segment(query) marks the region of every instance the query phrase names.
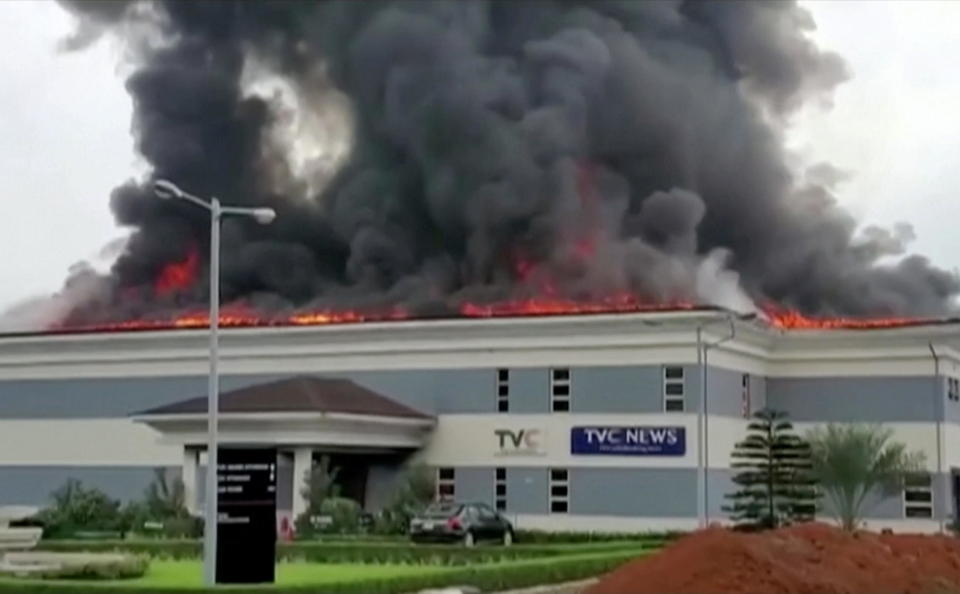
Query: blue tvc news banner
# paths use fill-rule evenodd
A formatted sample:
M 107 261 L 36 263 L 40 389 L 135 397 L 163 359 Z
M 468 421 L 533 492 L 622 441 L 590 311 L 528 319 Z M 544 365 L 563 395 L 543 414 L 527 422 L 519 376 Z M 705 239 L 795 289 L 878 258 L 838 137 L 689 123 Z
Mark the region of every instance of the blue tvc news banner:
M 571 428 L 571 455 L 618 455 L 641 456 L 681 456 L 685 454 L 685 427 L 617 426 L 580 426 Z

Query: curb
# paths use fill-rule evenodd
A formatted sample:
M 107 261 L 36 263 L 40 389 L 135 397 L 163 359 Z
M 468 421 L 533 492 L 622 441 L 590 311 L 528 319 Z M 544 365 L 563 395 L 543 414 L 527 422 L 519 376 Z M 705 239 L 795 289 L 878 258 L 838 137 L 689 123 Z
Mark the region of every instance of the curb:
M 589 579 L 536 586 L 529 588 L 498 592 L 495 594 L 581 594 L 584 590 L 598 581 L 598 578 L 594 577 Z
M 499 591 L 494 594 L 579 594 L 586 588 L 597 582 L 598 578 L 590 578 L 590 579 L 552 584 L 548 584 L 521 589 L 505 591 Z M 415 594 L 481 594 L 480 590 L 471 586 L 454 586 L 445 588 L 421 590 Z

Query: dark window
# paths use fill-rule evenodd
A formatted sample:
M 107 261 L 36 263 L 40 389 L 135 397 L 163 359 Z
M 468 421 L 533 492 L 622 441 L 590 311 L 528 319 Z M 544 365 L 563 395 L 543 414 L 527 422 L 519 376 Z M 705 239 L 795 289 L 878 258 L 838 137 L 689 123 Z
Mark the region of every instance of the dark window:
M 509 412 L 509 401 L 507 400 L 498 400 L 497 407 L 498 405 L 498 412 Z
M 664 377 L 668 379 L 682 379 L 684 376 L 684 372 L 682 367 L 666 367 L 664 373 Z
M 567 470 L 563 469 L 552 469 L 550 477 L 551 481 L 555 481 L 559 482 L 566 481 L 568 477 Z
M 748 386 L 749 382 L 749 375 L 747 374 L 743 374 L 742 377 L 742 386 L 744 387 Z
M 905 516 L 908 518 L 932 518 L 932 511 L 931 507 L 923 506 L 909 506 L 905 508 Z
M 438 473 L 438 479 L 442 481 L 445 480 L 453 480 L 455 477 L 455 472 L 453 468 L 439 468 Z
M 551 488 L 551 496 L 556 497 L 566 497 L 568 494 L 568 487 L 565 485 L 553 485 Z
M 452 497 L 454 494 L 454 483 L 440 483 L 438 486 L 438 493 L 442 496 L 448 496 Z
M 668 412 L 684 412 L 684 401 L 679 399 L 670 399 L 665 402 L 665 410 Z
M 905 492 L 904 497 L 905 501 L 916 503 L 928 503 L 932 502 L 932 493 L 928 491 L 918 490 L 909 490 Z
M 505 382 L 509 381 L 509 369 L 498 369 L 498 381 Z
M 569 369 L 554 369 L 553 372 L 553 377 L 554 381 L 567 381 L 570 377 L 570 373 Z
M 681 383 L 667 383 L 665 386 L 665 394 L 673 396 L 682 396 L 684 393 L 684 385 Z
M 554 400 L 552 410 L 555 412 L 565 412 L 569 411 L 570 407 L 569 401 L 565 400 Z
M 552 513 L 567 513 L 568 509 L 568 504 L 566 500 L 553 500 L 550 505 Z
M 497 511 L 502 511 L 506 510 L 506 499 L 504 498 L 498 498 L 496 501 L 496 507 Z
M 501 481 L 507 480 L 506 479 L 506 469 L 501 467 L 497 468 L 496 469 L 496 480 Z
M 568 396 L 570 393 L 570 388 L 569 384 L 555 384 L 553 387 L 553 392 L 554 396 Z
M 498 386 L 498 396 L 504 397 L 509 396 L 509 385 L 507 384 L 501 384 L 499 385 Z
M 506 496 L 506 485 L 504 484 L 500 484 L 496 485 L 496 496 L 498 497 L 502 497 Z

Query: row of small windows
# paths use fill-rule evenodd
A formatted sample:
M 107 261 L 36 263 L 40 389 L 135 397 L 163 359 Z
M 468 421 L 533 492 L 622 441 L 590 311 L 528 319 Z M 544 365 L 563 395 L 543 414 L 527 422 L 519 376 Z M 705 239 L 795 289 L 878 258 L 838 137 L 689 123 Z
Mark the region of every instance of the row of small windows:
M 685 371 L 683 367 L 675 366 L 663 367 L 663 403 L 665 412 L 685 412 Z M 569 368 L 555 368 L 550 370 L 551 411 L 556 412 L 570 412 L 572 389 L 571 374 Z M 509 413 L 510 385 L 510 369 L 501 368 L 496 371 L 496 398 L 498 412 Z M 749 418 L 752 411 L 750 374 L 741 374 L 741 415 L 745 418 Z M 947 378 L 947 396 L 950 401 L 960 402 L 960 378 Z
M 669 412 L 685 412 L 685 394 L 684 367 L 664 367 L 663 372 L 663 393 L 664 411 Z M 572 376 L 569 368 L 552 368 L 550 372 L 550 404 L 552 412 L 569 412 L 571 408 L 572 384 Z M 496 399 L 497 411 L 503 413 L 510 412 L 510 370 L 502 368 L 496 370 Z
M 567 469 L 550 469 L 549 473 L 548 496 L 548 504 L 551 513 L 568 513 L 570 492 L 569 475 Z M 437 468 L 436 493 L 436 500 L 441 501 L 452 501 L 456 499 L 456 491 L 455 482 L 456 472 L 454 468 L 446 467 Z M 499 466 L 495 471 L 494 494 L 496 511 L 505 511 L 507 507 L 507 469 Z
M 922 473 L 908 476 L 905 480 L 903 491 L 903 513 L 905 518 L 933 518 L 933 491 L 931 475 Z M 552 468 L 549 470 L 548 497 L 549 513 L 564 514 L 569 512 L 570 490 L 569 472 L 565 469 Z M 436 497 L 438 501 L 453 501 L 456 497 L 455 479 L 456 475 L 455 469 L 450 467 L 437 468 Z M 495 468 L 494 491 L 495 506 L 498 511 L 505 511 L 507 507 L 507 469 L 503 467 Z
M 917 474 L 906 477 L 903 492 L 904 517 L 909 518 L 933 518 L 933 498 L 932 477 L 928 474 Z
M 507 504 L 507 491 L 506 468 L 498 467 L 495 471 L 495 506 L 498 512 L 506 510 Z

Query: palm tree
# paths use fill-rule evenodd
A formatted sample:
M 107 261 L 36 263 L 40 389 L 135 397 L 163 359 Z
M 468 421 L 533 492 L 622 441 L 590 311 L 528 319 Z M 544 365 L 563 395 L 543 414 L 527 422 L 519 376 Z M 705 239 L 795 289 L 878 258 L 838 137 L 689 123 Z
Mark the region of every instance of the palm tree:
M 145 494 L 145 502 L 148 512 L 154 519 L 162 520 L 188 517 L 185 486 L 181 478 L 171 479 L 164 468 L 155 468 L 154 473 L 154 480 L 147 488 Z
M 812 450 L 813 470 L 824 493 L 833 506 L 833 511 L 844 530 L 853 531 L 864 513 L 863 506 L 868 495 L 874 491 L 888 496 L 897 493 L 902 486 L 906 476 L 924 470 L 924 456 L 922 452 L 908 452 L 905 444 L 891 441 L 893 434 L 892 430 L 876 426 L 831 424 L 809 431 L 808 437 Z

